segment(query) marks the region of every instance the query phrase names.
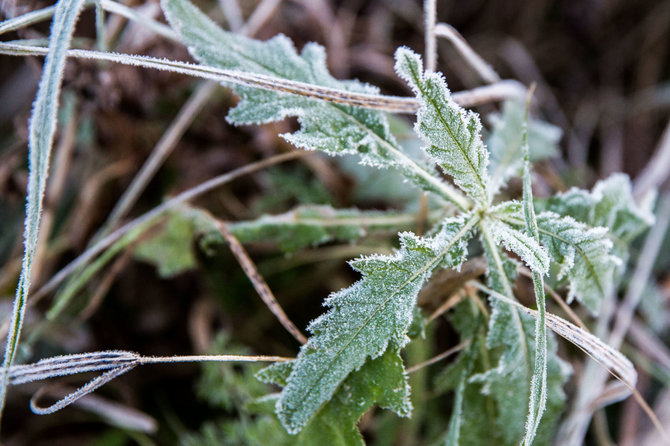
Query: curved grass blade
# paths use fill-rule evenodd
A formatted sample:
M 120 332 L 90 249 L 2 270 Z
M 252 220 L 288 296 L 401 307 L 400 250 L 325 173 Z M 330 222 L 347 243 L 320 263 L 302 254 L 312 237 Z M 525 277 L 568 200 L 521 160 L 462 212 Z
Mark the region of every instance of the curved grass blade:
M 30 121 L 28 138 L 29 150 L 29 174 L 25 225 L 24 226 L 25 249 L 20 277 L 14 302 L 12 317 L 8 333 L 3 364 L 3 371 L 0 375 L 0 419 L 4 406 L 8 377 L 6 372 L 13 363 L 20 336 L 27 298 L 29 293 L 33 260 L 37 245 L 42 203 L 47 180 L 50 155 L 56 126 L 59 98 L 67 52 L 73 35 L 75 24 L 84 5 L 84 0 L 61 0 L 57 5 L 52 24 L 49 42 L 49 52 L 46 57 L 44 67 Z

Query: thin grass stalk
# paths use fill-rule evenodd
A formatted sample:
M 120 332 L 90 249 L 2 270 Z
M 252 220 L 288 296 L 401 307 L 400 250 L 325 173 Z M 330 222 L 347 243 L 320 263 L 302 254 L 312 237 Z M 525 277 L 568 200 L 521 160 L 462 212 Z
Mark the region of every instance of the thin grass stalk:
M 110 53 L 76 49 L 68 51 L 68 57 L 83 59 L 108 61 L 128 65 L 173 72 L 204 79 L 293 94 L 334 103 L 396 113 L 415 114 L 419 105 L 416 98 L 358 93 L 319 86 L 257 74 L 217 68 L 189 63 L 128 54 Z M 507 99 L 524 97 L 526 89 L 518 81 L 504 80 L 498 83 L 465 91 L 452 93 L 451 98 L 461 106 L 468 107 Z M 0 54 L 18 56 L 41 56 L 47 53 L 46 48 L 14 43 L 0 43 Z
M 427 71 L 435 71 L 437 63 L 437 53 L 435 29 L 436 19 L 436 0 L 424 0 L 424 28 L 425 50 L 425 62 Z
M 448 24 L 444 23 L 438 23 L 435 27 L 435 35 L 447 39 L 454 47 L 467 63 L 471 66 L 484 82 L 491 84 L 501 81 L 500 75 L 478 54 L 455 28 Z
M 86 264 L 129 232 L 142 225 L 153 220 L 169 210 L 183 203 L 187 202 L 237 178 L 282 162 L 288 161 L 309 154 L 309 152 L 295 151 L 267 158 L 244 166 L 213 178 L 193 188 L 187 190 L 121 227 L 99 241 L 67 265 L 57 273 L 41 288 L 32 296 L 36 299 L 54 290 L 62 281 L 79 268 Z
M 267 307 L 275 316 L 286 330 L 301 344 L 305 344 L 307 339 L 289 318 L 275 297 L 271 290 L 242 245 L 230 231 L 225 223 L 219 220 L 215 220 L 218 229 L 226 240 L 229 245 L 230 249 L 257 292 Z

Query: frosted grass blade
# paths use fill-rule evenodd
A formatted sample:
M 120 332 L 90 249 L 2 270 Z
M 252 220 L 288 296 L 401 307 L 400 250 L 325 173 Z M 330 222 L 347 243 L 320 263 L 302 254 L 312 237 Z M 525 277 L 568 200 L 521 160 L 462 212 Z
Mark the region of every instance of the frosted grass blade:
M 26 302 L 29 292 L 33 259 L 37 245 L 42 203 L 47 180 L 50 156 L 56 125 L 60 91 L 67 52 L 73 35 L 75 24 L 84 5 L 84 0 L 60 0 L 54 14 L 49 42 L 49 52 L 46 57 L 40 82 L 29 125 L 28 143 L 29 147 L 29 173 L 25 224 L 24 229 L 25 249 L 20 277 L 13 306 L 12 316 L 8 333 L 2 371 L 0 375 L 0 419 L 4 406 L 8 377 L 6 372 L 13 363 L 19 341 L 25 310 Z

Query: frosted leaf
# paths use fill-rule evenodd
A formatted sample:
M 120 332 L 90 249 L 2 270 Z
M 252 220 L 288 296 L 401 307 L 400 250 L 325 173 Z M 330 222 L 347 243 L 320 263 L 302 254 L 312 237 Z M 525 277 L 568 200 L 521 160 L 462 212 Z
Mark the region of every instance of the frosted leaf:
M 550 257 L 545 248 L 539 244 L 540 243 L 519 229 L 511 226 L 503 221 L 496 219 L 487 224 L 491 236 L 496 244 L 502 243 L 508 249 L 518 255 L 526 264 L 530 269 L 543 275 L 548 272 L 550 263 Z M 517 202 L 508 202 L 498 206 L 490 211 L 495 215 L 496 209 L 500 209 L 500 212 L 507 212 L 507 209 L 503 210 L 502 207 L 512 209 L 516 215 L 521 211 L 521 204 Z
M 525 423 L 530 395 L 530 383 L 536 358 L 535 323 L 532 317 L 518 313 L 518 321 L 510 313 L 518 311 L 503 303 L 509 312 L 506 318 L 507 324 L 496 328 L 502 342 L 496 343 L 498 347 L 489 355 L 494 359 L 497 351 L 501 354 L 495 367 L 483 373 L 472 376 L 470 383 L 483 383 L 483 392 L 495 401 L 497 408 L 495 421 L 501 440 L 495 444 L 508 445 L 518 445 L 524 437 Z M 535 435 L 535 445 L 550 444 L 553 432 L 560 417 L 566 398 L 562 388 L 569 375 L 570 366 L 557 356 L 557 343 L 553 334 L 547 333 L 547 361 L 546 380 L 547 399 L 541 422 Z M 499 318 L 499 323 L 504 320 Z
M 407 81 L 419 99 L 421 104 L 417 117 L 415 129 L 427 145 L 425 149 L 438 165 L 449 175 L 453 177 L 455 183 L 479 203 L 486 206 L 490 203 L 489 176 L 487 171 L 488 159 L 488 152 L 481 139 L 481 125 L 478 115 L 471 111 L 466 111 L 450 99 L 450 93 L 441 74 L 428 71 L 424 72 L 420 56 L 408 49 L 400 47 L 396 52 L 396 70 L 400 77 Z
M 452 412 L 447 431 L 440 443 L 446 446 L 469 445 L 479 445 L 499 443 L 499 431 L 494 423 L 481 423 L 482 414 L 488 412 L 492 406 L 489 396 L 481 392 L 483 384 L 470 381 L 470 377 L 474 374 L 485 372 L 487 361 L 483 360 L 488 353 L 484 343 L 485 320 L 480 310 L 475 306 L 473 300 L 467 300 L 457 305 L 448 315 L 451 324 L 459 334 L 461 343 L 469 340 L 469 344 L 447 368 L 435 378 L 435 391 L 455 390 L 454 400 Z M 487 352 L 484 356 L 481 352 Z
M 360 369 L 350 374 L 342 383 L 328 402 L 324 404 L 295 437 L 291 437 L 291 444 L 301 446 L 324 445 L 347 446 L 359 445 L 364 446 L 364 441 L 356 426 L 360 417 L 374 405 L 390 410 L 401 416 L 409 416 L 412 406 L 409 398 L 410 390 L 402 359 L 396 346 L 391 345 L 382 355 L 365 363 Z M 277 363 L 265 368 L 257 374 L 260 380 L 284 386 L 291 370 L 295 365 L 295 361 Z M 279 401 L 276 397 L 275 404 Z
M 412 320 L 417 295 L 425 281 L 437 266 L 459 266 L 466 258 L 466 243 L 479 217 L 471 215 L 464 217 L 447 219 L 433 237 L 423 238 L 408 232 L 400 234 L 401 247 L 394 255 L 362 257 L 349 263 L 352 267 L 363 274 L 363 278 L 351 286 L 331 295 L 326 301 L 329 311 L 312 322 L 309 327 L 313 335 L 302 348 L 277 407 L 277 412 L 281 422 L 291 434 L 301 430 L 325 402 L 330 400 L 338 386 L 354 371 L 359 369 L 368 359 L 380 356 L 390 343 L 401 347 L 408 342 L 407 331 Z
M 543 208 L 565 216 L 570 216 L 581 222 L 594 226 L 606 227 L 615 238 L 615 248 L 614 253 L 624 262 L 628 259 L 627 245 L 638 235 L 654 223 L 655 219 L 653 212 L 653 197 L 649 196 L 638 205 L 634 199 L 629 177 L 624 174 L 614 174 L 606 179 L 599 181 L 594 187 L 591 192 L 576 188 L 549 198 Z
M 593 313 L 597 314 L 601 301 L 613 290 L 615 283 L 615 273 L 621 264 L 621 260 L 612 252 L 613 244 L 609 237 L 607 227 L 591 227 L 570 217 L 564 217 L 552 212 L 543 212 L 536 216 L 540 242 L 547 250 L 552 260 L 552 264 L 557 266 L 559 279 L 566 279 L 569 284 L 569 300 L 575 297 Z M 521 211 L 515 216 L 512 207 L 507 207 L 505 212 L 498 212 L 497 218 L 513 227 L 521 228 L 525 226 L 524 217 Z
M 504 102 L 502 114 L 494 114 L 490 116 L 493 127 L 492 131 L 487 140 L 487 146 L 490 152 L 490 168 L 492 180 L 492 189 L 496 191 L 507 182 L 510 177 L 520 176 L 523 169 L 523 155 L 522 150 L 525 107 L 517 101 L 512 100 Z M 545 122 L 537 120 L 530 120 L 528 127 L 528 142 L 530 161 L 535 162 L 558 154 L 557 145 L 560 139 L 562 132 L 560 128 Z
M 133 254 L 135 258 L 155 265 L 160 276 L 166 278 L 170 278 L 196 267 L 196 258 L 193 249 L 193 243 L 195 228 L 191 218 L 177 211 L 170 214 L 167 223 L 161 227 L 159 231 L 154 232 L 150 238 L 141 240 L 135 248 Z
M 435 192 L 457 202 L 461 208 L 467 208 L 467 201 L 450 186 L 435 176 L 432 172 L 416 163 L 401 151 L 390 131 L 385 113 L 379 111 L 328 102 L 291 94 L 236 85 L 229 85 L 240 97 L 240 101 L 226 118 L 233 124 L 258 124 L 282 120 L 287 117 L 297 117 L 302 127 L 297 132 L 281 135 L 291 143 L 306 150 L 320 150 L 332 155 L 359 154 L 361 164 L 383 168 L 395 167 L 424 190 Z M 326 67 L 326 55 L 323 47 L 314 43 L 307 44 L 299 55 L 287 36 L 279 35 L 264 42 L 223 30 L 187 0 L 162 0 L 162 7 L 167 19 L 195 58 L 202 63 L 210 66 L 310 84 L 315 87 L 326 87 L 362 93 L 378 94 L 378 88 L 356 81 L 340 81 L 331 76 Z
M 548 250 L 553 260 L 559 267 L 559 279 L 565 277 L 569 283 L 569 300 L 575 297 L 594 314 L 598 313 L 600 304 L 605 297 L 612 292 L 615 284 L 615 273 L 622 261 L 612 253 L 613 244 L 607 236 L 608 232 L 606 228 L 600 227 L 592 228 L 569 217 L 562 217 L 552 212 L 543 212 L 537 216 L 537 223 L 541 242 Z

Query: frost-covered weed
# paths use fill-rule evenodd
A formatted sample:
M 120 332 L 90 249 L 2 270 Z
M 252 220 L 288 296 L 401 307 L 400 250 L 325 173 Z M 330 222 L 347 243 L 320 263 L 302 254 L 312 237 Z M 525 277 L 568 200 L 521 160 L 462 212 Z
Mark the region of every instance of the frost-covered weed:
M 532 197 L 530 162 L 553 154 L 560 133 L 551 125 L 528 119 L 526 106 L 514 100 L 507 101 L 485 139 L 479 115 L 456 104 L 441 73 L 425 70 L 420 56 L 404 46 L 395 52 L 395 70 L 417 97 L 408 99 L 380 96 L 378 88 L 360 82 L 336 80 L 327 70 L 325 49 L 311 42 L 298 52 L 288 38 L 281 35 L 263 42 L 223 30 L 187 0 L 162 0 L 162 8 L 177 37 L 203 66 L 196 67 L 140 58 L 113 56 L 117 62 L 199 73 L 221 80 L 241 98 L 226 120 L 233 125 L 261 124 L 297 116 L 301 129 L 281 136 L 299 149 L 357 156 L 360 164 L 372 169 L 393 170 L 432 197 L 429 221 L 434 225 L 425 235 L 399 232 L 400 247 L 391 254 L 363 256 L 349 263 L 361 279 L 325 299 L 327 310 L 307 327 L 311 335 L 294 359 L 276 363 L 258 373 L 261 380 L 282 387 L 281 393 L 264 397 L 251 409 L 271 420 L 262 430 L 284 426 L 275 440 L 311 444 L 361 444 L 363 440 L 355 423 L 375 403 L 403 417 L 411 417 L 410 386 L 400 353 L 427 319 L 417 311 L 417 296 L 435 270 L 459 268 L 474 249 L 487 259 L 486 285 L 476 285 L 490 296 L 490 314 L 484 314 L 472 295 L 456 308 L 450 319 L 464 342 L 458 359 L 446 370 L 441 386 L 455 391 L 453 412 L 441 440 L 446 444 L 547 444 L 566 400 L 562 389 L 570 369 L 557 355 L 556 341 L 546 326 L 579 346 L 633 387 L 637 375 L 622 355 L 563 320 L 545 312 L 545 283 L 567 287 L 569 300 L 574 298 L 596 315 L 604 299 L 615 291 L 628 257 L 627 244 L 654 222 L 649 203 L 636 206 L 628 178 L 619 174 L 598 183 L 591 192 L 577 189 L 539 201 Z M 158 361 L 121 351 L 53 358 L 30 365 L 10 367 L 18 341 L 32 253 L 51 142 L 55 112 L 43 118 L 41 104 L 58 105 L 46 96 L 58 91 L 64 55 L 81 2 L 61 2 L 55 18 L 66 16 L 65 31 L 55 27 L 51 42 L 63 51 L 52 55 L 49 63 L 62 64 L 53 75 L 46 72 L 32 122 L 47 121 L 47 132 L 36 136 L 31 149 L 32 169 L 26 259 L 3 371 L 2 396 L 6 385 L 91 370 L 111 370 L 57 406 L 61 408 L 134 366 Z M 333 240 L 355 240 L 370 230 L 396 228 L 413 220 L 407 214 L 334 209 L 328 206 L 302 206 L 288 213 L 230 225 L 231 232 L 245 242 L 272 239 L 288 251 Z M 200 237 L 204 244 L 223 241 L 209 215 L 187 207 L 175 207 L 168 228 L 179 228 L 178 240 Z M 415 133 L 423 145 L 418 157 L 400 145 L 392 133 L 386 109 L 416 109 Z M 523 264 L 530 270 L 534 284 L 537 312 L 516 304 L 515 283 Z M 523 176 L 523 200 L 503 200 L 500 193 L 510 178 Z M 155 238 L 137 248 L 136 255 L 161 264 L 151 243 L 170 243 L 168 239 Z M 194 266 L 187 252 L 180 262 L 162 266 L 166 275 Z M 76 57 L 104 58 L 93 53 L 79 52 Z M 182 243 L 179 252 L 189 251 L 191 245 Z

